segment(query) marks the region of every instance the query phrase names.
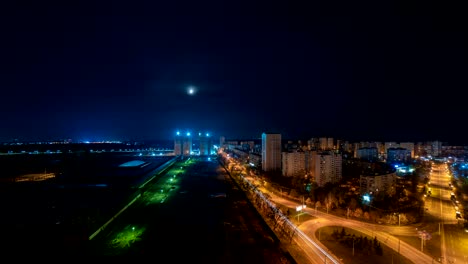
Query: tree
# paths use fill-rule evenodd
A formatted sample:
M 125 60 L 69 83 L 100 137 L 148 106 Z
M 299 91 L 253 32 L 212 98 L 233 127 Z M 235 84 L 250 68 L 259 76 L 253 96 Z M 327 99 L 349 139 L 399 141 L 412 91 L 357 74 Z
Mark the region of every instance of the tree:
M 337 202 L 338 206 L 342 207 L 346 207 L 346 202 L 344 198 L 345 198 L 345 193 L 343 192 L 338 192 L 337 195 Z
M 335 196 L 332 192 L 329 192 L 325 198 L 324 202 L 327 210 L 327 214 L 330 209 L 333 209 L 334 206 L 337 207 L 337 200 Z
M 358 208 L 354 210 L 354 212 L 353 216 L 359 218 L 362 216 L 363 212 L 361 208 Z
M 374 248 L 376 254 L 380 256 L 384 255 L 383 254 L 383 249 L 380 243 L 381 242 L 377 242 L 377 243 Z
M 344 227 L 343 226 L 340 234 L 341 238 L 345 237 L 346 236 L 346 232 Z
M 322 206 L 320 201 L 316 201 L 315 206 L 315 208 L 320 208 Z
M 364 212 L 363 217 L 364 219 L 369 220 L 370 218 L 370 216 L 368 212 Z
M 349 209 L 351 210 L 355 210 L 357 207 L 358 203 L 356 199 L 356 197 L 355 199 L 354 197 L 350 199 L 349 205 Z

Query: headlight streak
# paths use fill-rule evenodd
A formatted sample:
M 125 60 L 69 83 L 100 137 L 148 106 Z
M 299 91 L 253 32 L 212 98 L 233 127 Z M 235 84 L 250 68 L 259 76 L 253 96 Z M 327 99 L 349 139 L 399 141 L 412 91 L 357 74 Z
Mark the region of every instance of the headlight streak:
M 301 238 L 309 248 L 313 251 L 319 256 L 323 253 L 323 257 L 320 258 L 326 263 L 327 259 L 336 264 L 340 264 L 341 263 L 332 256 L 325 250 L 321 246 L 316 243 L 305 234 L 285 216 L 278 209 L 275 204 L 274 204 L 264 196 L 262 192 L 256 189 L 254 185 L 252 185 L 246 178 L 242 177 L 245 182 L 254 190 L 256 195 L 262 198 L 268 205 L 271 208 L 278 214 L 280 215 L 280 219 L 284 219 L 284 220 L 291 229 L 295 231 L 292 232 L 297 232 L 299 238 Z

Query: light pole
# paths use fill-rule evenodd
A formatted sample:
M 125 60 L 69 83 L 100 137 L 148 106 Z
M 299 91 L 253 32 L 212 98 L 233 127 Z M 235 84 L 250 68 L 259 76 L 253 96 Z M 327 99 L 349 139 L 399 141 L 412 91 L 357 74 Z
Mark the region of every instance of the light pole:
M 420 236 L 421 240 L 421 251 L 423 251 L 423 236 L 424 236 L 421 232 Z
M 300 205 L 296 207 L 296 211 L 299 213 L 297 215 L 298 219 L 298 223 L 300 223 L 299 217 L 303 209 L 305 209 L 305 205 Z

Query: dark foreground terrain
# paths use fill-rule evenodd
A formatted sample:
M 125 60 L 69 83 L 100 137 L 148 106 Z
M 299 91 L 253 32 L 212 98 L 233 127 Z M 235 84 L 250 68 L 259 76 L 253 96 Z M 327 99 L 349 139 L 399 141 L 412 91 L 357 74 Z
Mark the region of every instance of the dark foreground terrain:
M 88 245 L 88 254 L 96 256 L 135 256 L 154 257 L 168 260 L 175 263 L 187 262 L 198 263 L 295 263 L 246 198 L 216 161 L 206 161 L 201 159 L 187 166 L 179 184 L 171 195 L 163 203 L 149 204 L 147 200 L 160 190 L 161 184 L 156 183 L 145 192 L 142 199 L 128 210 L 110 227 Z M 112 242 L 117 233 L 131 226 L 144 231 L 136 240 L 132 241 L 126 246 L 117 246 Z
M 178 162 L 172 167 L 184 166 L 184 171 L 163 201 L 154 202 L 163 189 L 172 169 L 167 170 L 143 189 L 113 188 L 70 189 L 47 191 L 46 185 L 38 189 L 34 184 L 17 190 L 10 188 L 2 196 L 4 205 L 10 204 L 8 209 L 10 221 L 3 221 L 4 233 L 0 252 L 6 256 L 65 257 L 104 257 L 108 258 L 129 257 L 152 257 L 156 262 L 173 263 L 185 262 L 196 263 L 296 263 L 243 194 L 216 160 L 193 159 L 190 163 Z M 123 208 L 132 197 L 139 197 L 135 202 L 120 214 L 95 237 L 89 241 L 88 237 L 92 234 L 116 212 Z M 67 220 L 67 225 L 62 224 L 56 214 L 51 213 L 57 205 L 75 217 Z M 121 239 L 116 244 L 116 237 L 126 232 L 130 239 Z M 30 204 L 23 208 L 13 207 L 14 204 Z M 86 197 L 87 202 L 80 203 L 78 197 Z M 62 197 L 76 197 L 68 201 Z M 94 219 L 86 219 L 86 215 L 92 215 Z M 22 220 L 17 222 L 11 221 L 13 219 Z

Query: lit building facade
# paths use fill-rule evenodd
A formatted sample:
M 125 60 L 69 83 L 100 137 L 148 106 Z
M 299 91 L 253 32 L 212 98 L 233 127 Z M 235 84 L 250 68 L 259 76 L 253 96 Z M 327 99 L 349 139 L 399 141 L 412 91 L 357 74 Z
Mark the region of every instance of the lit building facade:
M 262 133 L 262 171 L 281 171 L 281 167 L 282 163 L 281 154 L 282 149 L 281 140 L 281 134 L 267 133 Z
M 291 152 L 283 152 L 282 155 L 282 175 L 285 176 L 289 177 L 296 176 L 304 176 L 306 173 L 306 161 L 305 152 L 301 151 L 295 151 Z
M 187 133 L 183 134 L 177 130 L 176 135 L 174 141 L 174 155 L 178 156 L 180 155 L 187 156 L 191 155 L 192 151 L 192 136 L 190 132 L 185 132 Z
M 200 133 L 199 136 L 199 151 L 200 151 L 199 155 L 205 156 L 207 155 L 211 155 L 212 153 L 212 139 L 209 133 L 204 133 L 206 134 Z
M 342 155 L 339 153 L 335 153 L 331 151 L 326 151 L 322 152 L 312 152 L 311 159 L 313 163 L 312 166 L 311 175 L 319 187 L 323 187 L 327 182 L 336 183 L 340 181 L 342 177 Z
M 391 148 L 387 149 L 387 158 L 386 162 L 391 164 L 396 163 L 409 163 L 412 161 L 411 154 L 411 150 L 409 150 L 405 148 L 397 147 L 399 148 Z
M 357 148 L 356 158 L 362 159 L 370 161 L 374 161 L 378 160 L 378 149 L 375 147 L 363 147 L 358 149 Z
M 397 176 L 395 171 L 390 171 L 379 174 L 375 173 L 372 175 L 360 175 L 360 191 L 362 194 L 367 193 L 385 192 L 388 192 L 396 182 Z

